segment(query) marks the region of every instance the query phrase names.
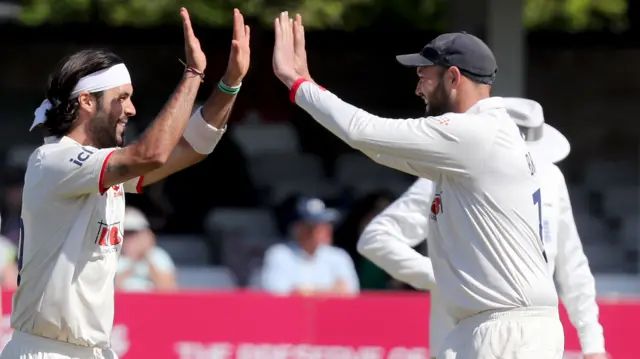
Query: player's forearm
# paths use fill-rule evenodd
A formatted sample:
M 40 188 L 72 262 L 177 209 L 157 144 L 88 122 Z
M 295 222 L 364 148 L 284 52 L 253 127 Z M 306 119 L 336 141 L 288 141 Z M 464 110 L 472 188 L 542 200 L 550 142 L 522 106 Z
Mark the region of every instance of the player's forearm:
M 426 175 L 417 173 L 414 167 L 407 164 L 406 157 L 407 153 L 423 152 L 421 148 L 428 142 L 429 138 L 423 138 L 416 129 L 408 127 L 401 128 L 397 125 L 403 121 L 378 117 L 345 102 L 330 92 L 313 83 L 308 81 L 301 84 L 297 89 L 293 86 L 291 94 L 295 93 L 295 102 L 308 113 L 320 124 L 354 149 L 359 150 L 378 163 L 412 175 Z
M 226 94 L 217 87 L 199 111 L 202 118 L 206 123 L 219 131 L 219 136 L 213 137 L 214 147 L 222 136 L 229 120 L 237 95 Z M 184 145 L 172 154 L 181 164 L 183 169 L 195 164 L 205 159 L 207 155 L 195 151 L 187 142 L 183 141 L 178 145 Z
M 174 148 L 182 136 L 185 129 L 191 113 L 201 81 L 200 77 L 187 74 L 185 75 L 167 103 L 151 125 L 143 135 L 139 142 L 136 145 L 141 153 L 148 153 L 148 157 L 155 158 L 161 163 L 166 162 Z
M 390 275 L 396 279 L 406 283 L 417 289 L 430 290 L 436 287 L 436 283 L 432 264 L 430 259 L 420 254 L 403 242 L 388 235 L 381 231 L 371 228 L 367 228 L 363 233 L 358 242 L 357 247 L 359 253 L 387 272 Z
M 308 81 L 303 83 L 297 88 L 291 88 L 294 93 L 295 103 L 307 112 L 319 123 L 349 145 L 353 146 L 354 138 L 357 129 L 351 128 L 351 121 L 355 114 L 359 109 L 343 101 L 333 94 L 323 89 L 314 83 Z
M 210 125 L 216 127 L 214 128 L 222 129 L 226 126 L 233 108 L 237 95 L 228 94 L 222 91 L 217 86 L 202 108 L 202 115 L 205 121 Z M 226 79 L 223 78 L 223 83 L 228 83 Z
M 595 280 L 589 266 L 588 260 L 583 249 L 570 206 L 561 209 L 561 213 L 558 223 L 558 253 L 556 257 L 556 276 L 560 296 L 566 308 L 570 319 L 578 333 L 583 352 L 587 354 L 591 353 L 598 354 L 605 352 L 603 329 L 599 322 L 599 310 L 596 298 Z M 569 203 L 568 194 L 565 189 L 563 198 L 565 203 Z
M 217 88 L 206 102 L 204 106 L 193 115 L 190 121 L 203 121 L 213 128 L 206 129 L 209 134 L 205 136 L 214 135 L 209 138 L 198 138 L 198 141 L 209 142 L 209 147 L 214 148 L 223 135 L 235 101 L 237 96 L 225 93 Z M 172 174 L 180 171 L 196 164 L 204 160 L 208 154 L 198 152 L 183 138 L 174 149 L 165 163 L 159 168 L 151 172 L 144 176 L 143 187 L 152 184 Z M 199 129 L 191 129 L 191 133 L 197 132 Z M 185 135 L 189 138 L 189 133 Z
M 585 260 L 585 266 L 581 267 L 575 267 L 569 272 L 565 271 L 570 268 L 563 268 L 564 272 L 558 278 L 558 283 L 560 296 L 566 308 L 571 321 L 578 333 L 582 348 L 584 353 L 605 353 L 605 347 L 603 329 L 599 322 L 599 309 L 596 300 L 595 281 L 591 273 Z
M 125 182 L 133 178 L 145 175 L 150 172 L 162 167 L 167 161 L 171 153 L 180 139 L 188 121 L 201 81 L 200 77 L 185 75 L 175 91 L 163 109 L 150 126 L 143 134 L 138 142 L 117 150 L 107 158 L 102 185 L 106 188 Z
M 595 322 L 583 327 L 581 330 L 578 330 L 578 334 L 583 354 L 597 354 L 606 353 L 604 335 L 602 326 L 597 322 Z
M 159 168 L 144 175 L 142 186 L 144 187 L 157 182 L 167 177 L 172 174 L 180 171 L 196 164 L 200 162 L 206 158 L 206 155 L 195 152 L 191 146 L 182 138 L 174 149 L 166 162 Z

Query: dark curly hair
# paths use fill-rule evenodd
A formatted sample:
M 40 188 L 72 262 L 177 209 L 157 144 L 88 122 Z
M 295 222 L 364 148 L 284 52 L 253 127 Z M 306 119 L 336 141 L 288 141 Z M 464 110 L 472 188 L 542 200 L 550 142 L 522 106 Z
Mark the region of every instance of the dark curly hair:
M 59 136 L 64 136 L 71 130 L 78 114 L 79 107 L 79 103 L 77 98 L 70 99 L 71 94 L 78 81 L 83 77 L 95 72 L 103 70 L 123 62 L 121 58 L 115 54 L 109 51 L 97 49 L 90 49 L 77 52 L 63 59 L 49 77 L 46 96 L 52 105 L 51 109 L 47 111 L 44 126 L 45 133 L 48 135 Z M 102 96 L 102 92 L 93 93 L 99 101 Z

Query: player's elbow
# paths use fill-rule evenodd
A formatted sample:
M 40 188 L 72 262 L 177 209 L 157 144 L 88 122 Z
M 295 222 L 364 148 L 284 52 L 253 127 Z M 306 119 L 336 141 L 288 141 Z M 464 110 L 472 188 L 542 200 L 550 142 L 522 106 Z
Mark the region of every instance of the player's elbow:
M 144 164 L 144 166 L 150 170 L 154 170 L 159 168 L 163 166 L 168 160 L 170 153 L 165 153 L 166 151 L 155 149 L 149 149 L 143 147 L 139 148 L 136 148 L 135 155 L 138 163 Z
M 348 145 L 354 149 L 359 150 L 361 149 L 364 142 L 362 136 L 356 131 L 345 129 L 343 135 L 344 140 Z
M 148 165 L 154 169 L 157 169 L 163 166 L 167 163 L 169 156 L 164 154 L 158 154 L 147 158 L 147 161 Z
M 375 252 L 374 249 L 376 245 L 375 235 L 375 231 L 368 227 L 362 232 L 359 238 L 357 244 L 357 249 L 358 253 L 370 260 L 372 255 Z

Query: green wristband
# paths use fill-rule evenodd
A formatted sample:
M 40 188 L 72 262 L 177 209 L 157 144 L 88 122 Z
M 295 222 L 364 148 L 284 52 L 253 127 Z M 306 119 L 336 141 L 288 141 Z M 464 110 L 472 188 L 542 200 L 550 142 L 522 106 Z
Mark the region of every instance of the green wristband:
M 224 84 L 222 80 L 220 80 L 218 84 L 218 88 L 223 92 L 230 95 L 235 95 L 239 93 L 240 89 L 242 84 L 236 87 L 231 87 L 225 84 Z

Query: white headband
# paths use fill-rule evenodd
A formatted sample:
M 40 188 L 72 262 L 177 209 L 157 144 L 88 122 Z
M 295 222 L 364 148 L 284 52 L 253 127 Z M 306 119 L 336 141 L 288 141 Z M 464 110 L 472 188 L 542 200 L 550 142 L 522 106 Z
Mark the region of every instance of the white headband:
M 123 85 L 131 83 L 130 75 L 125 65 L 121 63 L 100 71 L 88 75 L 80 79 L 71 93 L 70 98 L 72 99 L 78 97 L 83 92 L 93 93 L 103 91 Z M 34 112 L 34 119 L 30 131 L 46 121 L 46 111 L 52 108 L 52 104 L 46 98 L 39 107 Z

